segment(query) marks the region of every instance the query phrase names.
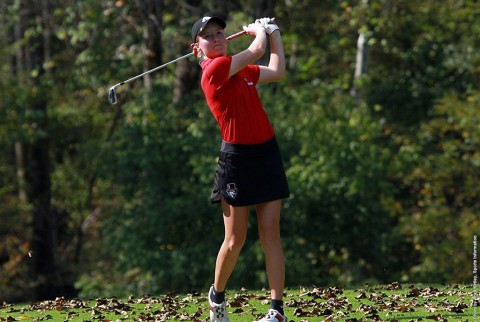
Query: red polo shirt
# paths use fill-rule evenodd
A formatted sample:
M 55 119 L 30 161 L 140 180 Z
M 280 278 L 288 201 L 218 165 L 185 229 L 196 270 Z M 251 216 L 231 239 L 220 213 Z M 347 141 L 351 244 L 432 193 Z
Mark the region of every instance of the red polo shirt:
M 220 128 L 221 134 L 223 140 L 230 143 L 249 144 L 256 144 L 264 142 L 273 137 L 274 131 L 266 114 L 255 86 L 258 81 L 260 71 L 258 65 L 249 65 L 228 79 L 232 56 L 222 56 L 212 59 L 208 59 L 201 62 L 202 72 L 201 86 L 205 95 L 207 103 Z

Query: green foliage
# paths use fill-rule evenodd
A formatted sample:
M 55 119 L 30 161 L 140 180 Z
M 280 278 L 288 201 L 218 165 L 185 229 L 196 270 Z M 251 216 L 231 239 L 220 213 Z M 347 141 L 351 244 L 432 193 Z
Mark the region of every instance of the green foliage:
M 287 202 L 284 218 L 286 249 L 290 264 L 287 271 L 300 283 L 306 283 L 311 279 L 325 283 L 356 283 L 365 278 L 380 279 L 399 275 L 400 266 L 395 265 L 402 261 L 391 252 L 393 246 L 400 247 L 400 236 L 391 228 L 398 214 L 393 206 L 395 202 L 392 196 L 395 192 L 395 188 L 388 179 L 391 152 L 381 144 L 384 140 L 383 123 L 372 118 L 366 106 L 357 106 L 350 96 L 331 86 L 320 84 L 314 87 L 296 89 L 289 98 L 276 106 L 286 105 L 290 115 L 288 124 L 282 122 L 286 133 L 290 133 L 297 141 L 295 148 L 288 157 L 288 176 L 293 195 Z M 303 107 L 305 101 L 311 102 L 308 108 Z M 315 97 L 311 98 L 311 93 L 315 93 Z M 299 279 L 303 275 L 306 280 Z
M 478 184 L 480 169 L 480 135 L 478 125 L 479 120 L 478 110 L 480 101 L 478 94 L 461 99 L 453 93 L 442 99 L 436 106 L 431 120 L 423 124 L 415 140 L 403 142 L 401 158 L 415 158 L 416 160 L 409 174 L 401 179 L 403 188 L 413 197 L 404 205 L 407 215 L 401 218 L 400 227 L 412 242 L 422 261 L 410 268 L 413 278 L 428 281 L 435 280 L 468 281 L 471 277 L 470 263 L 473 238 L 480 226 L 478 212 L 480 190 Z M 404 153 L 412 154 L 405 157 Z
M 201 243 L 199 239 L 214 233 L 218 235 L 222 229 L 221 225 L 210 225 L 216 212 L 208 206 L 209 189 L 212 179 L 205 173 L 211 173 L 215 161 L 209 133 L 204 123 L 206 116 L 205 112 L 196 112 L 191 108 L 181 108 L 152 97 L 148 107 L 135 102 L 125 106 L 125 121 L 115 134 L 110 146 L 106 147 L 101 168 L 105 180 L 109 179 L 122 198 L 122 203 L 115 205 L 113 214 L 103 226 L 102 233 L 108 241 L 108 248 L 115 257 L 114 267 L 125 272 L 138 272 L 142 276 L 141 281 L 137 279 L 134 283 L 144 284 L 149 280 L 142 272 L 146 272 L 151 278 L 150 287 L 143 290 L 149 293 L 172 289 L 185 289 L 195 286 L 204 286 L 208 283 L 204 278 L 210 274 L 209 268 L 213 263 L 214 256 L 212 243 L 219 243 L 218 239 L 212 238 Z M 211 265 L 192 265 L 192 262 L 209 262 Z M 161 92 L 167 90 L 161 85 L 154 90 Z
M 29 260 L 29 244 L 30 230 L 24 226 L 19 226 L 17 222 L 29 222 L 29 214 L 30 210 L 28 206 L 17 201 L 11 194 L 11 186 L 2 183 L 2 189 L 0 192 L 0 202 L 2 206 L 2 211 L 0 211 L 0 234 L 1 238 L 0 249 L 0 284 L 2 287 L 2 292 L 0 295 L 0 301 L 10 300 L 15 301 L 22 299 L 25 295 L 23 293 L 31 287 L 28 277 L 29 272 L 26 264 Z
M 369 31 L 370 56 L 368 83 L 368 100 L 372 106 L 378 104 L 384 107 L 382 114 L 394 124 L 414 126 L 428 117 L 436 100 L 442 97 L 446 91 L 455 91 L 461 93 L 474 89 L 478 89 L 479 81 L 475 66 L 479 56 L 474 49 L 478 40 L 463 40 L 472 36 L 471 26 L 478 29 L 479 23 L 475 13 L 478 9 L 478 4 L 472 1 L 461 2 L 447 1 L 440 5 L 435 1 L 400 1 L 385 7 L 375 2 L 371 6 L 371 18 L 368 23 Z
M 477 1 L 368 1 L 367 6 L 358 1 L 288 1 L 274 3 L 275 18 L 279 22 L 286 50 L 288 75 L 283 83 L 258 86 L 265 106 L 275 128 L 293 196 L 283 202 L 282 231 L 287 262 L 287 285 L 342 284 L 395 280 L 441 282 L 470 280 L 471 238 L 478 231 L 479 115 L 479 44 L 480 24 Z M 29 281 L 27 265 L 32 212 L 29 205 L 20 201 L 19 167 L 15 153 L 15 143 L 27 144 L 41 137 L 49 137 L 52 187 L 51 196 L 52 211 L 63 215 L 59 261 L 69 269 L 81 296 L 102 296 L 153 293 L 170 290 L 205 289 L 212 281 L 215 256 L 224 234 L 219 205 L 211 205 L 209 198 L 220 140 L 216 123 L 211 116 L 197 82 L 177 103 L 172 103 L 176 66 L 171 66 L 149 76 L 118 88 L 119 104 L 107 106 L 107 87 L 145 71 L 149 57 L 166 62 L 188 52 L 190 23 L 196 17 L 221 5 L 229 19 L 227 33 L 235 33 L 259 11 L 253 1 L 163 1 L 156 32 L 161 33 L 161 51 L 155 54 L 147 50 L 148 30 L 143 2 L 85 0 L 55 3 L 48 24 L 33 23 L 14 41 L 13 37 L 23 1 L 0 3 L 0 21 L 4 27 L 0 36 L 0 149 L 4 152 L 0 157 L 0 289 L 7 289 L 12 298 L 28 297 Z M 255 230 L 256 220 L 252 213 L 248 239 L 228 287 L 266 287 L 262 252 Z M 19 48 L 41 48 L 44 32 L 51 30 L 51 55 L 39 68 L 14 72 Z M 364 32 L 368 41 L 368 73 L 355 83 L 365 94 L 363 103 L 351 97 L 358 31 Z M 230 54 L 240 51 L 250 42 L 246 36 L 229 43 Z M 38 113 L 29 107 L 43 99 L 47 102 L 47 113 Z M 198 64 L 185 61 L 190 77 L 198 79 Z M 48 118 L 48 128 L 39 130 L 38 121 Z

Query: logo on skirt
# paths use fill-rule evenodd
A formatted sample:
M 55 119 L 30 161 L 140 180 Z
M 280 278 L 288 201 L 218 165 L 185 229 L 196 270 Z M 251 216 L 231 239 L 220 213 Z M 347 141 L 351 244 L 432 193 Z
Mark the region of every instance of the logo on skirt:
M 228 196 L 232 198 L 232 199 L 236 198 L 238 191 L 238 190 L 235 183 L 228 183 L 227 186 L 226 192 Z

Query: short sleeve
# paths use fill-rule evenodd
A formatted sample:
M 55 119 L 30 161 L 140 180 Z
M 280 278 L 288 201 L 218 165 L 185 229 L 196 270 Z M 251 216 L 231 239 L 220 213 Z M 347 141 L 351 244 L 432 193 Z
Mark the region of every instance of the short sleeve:
M 228 81 L 228 79 L 232 58 L 231 56 L 222 56 L 205 62 L 202 65 L 204 75 L 204 79 L 213 87 L 218 88 Z

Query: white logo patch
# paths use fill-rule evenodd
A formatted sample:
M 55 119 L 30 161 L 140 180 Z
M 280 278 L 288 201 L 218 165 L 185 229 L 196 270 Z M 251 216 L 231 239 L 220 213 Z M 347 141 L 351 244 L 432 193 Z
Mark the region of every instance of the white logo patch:
M 233 199 L 235 199 L 237 195 L 238 191 L 238 190 L 235 183 L 228 183 L 227 186 L 226 192 L 228 196 L 229 196 Z

